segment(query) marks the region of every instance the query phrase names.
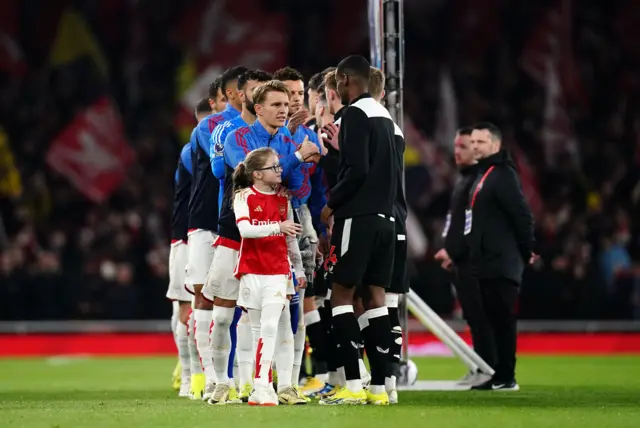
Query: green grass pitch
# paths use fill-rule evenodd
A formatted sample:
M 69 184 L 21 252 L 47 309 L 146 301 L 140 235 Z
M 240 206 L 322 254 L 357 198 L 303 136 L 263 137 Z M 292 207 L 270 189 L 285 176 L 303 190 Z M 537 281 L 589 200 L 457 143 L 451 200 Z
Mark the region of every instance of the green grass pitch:
M 355 407 L 325 407 L 314 405 L 291 407 L 255 408 L 244 405 L 220 407 L 178 398 L 170 388 L 170 376 L 176 360 L 171 358 L 146 358 L 44 359 L 0 360 L 0 428 L 61 427 L 116 427 L 123 428 L 192 427 L 267 428 L 312 427 L 335 428 L 339 427 L 368 428 L 433 427 L 456 428 L 498 427 L 513 428 L 523 427 L 584 428 L 640 427 L 640 357 L 524 357 L 519 359 L 518 380 L 522 388 L 520 392 L 400 392 L 400 405 L 388 407 L 361 406 Z M 464 369 L 458 361 L 448 358 L 415 359 L 419 367 L 421 380 L 455 379 L 464 374 Z

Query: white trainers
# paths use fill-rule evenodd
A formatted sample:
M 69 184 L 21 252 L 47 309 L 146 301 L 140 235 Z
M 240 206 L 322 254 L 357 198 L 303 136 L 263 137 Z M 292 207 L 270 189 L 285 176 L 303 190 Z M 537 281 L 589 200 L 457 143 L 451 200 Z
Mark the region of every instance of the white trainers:
M 180 387 L 178 396 L 181 397 L 190 397 L 190 387 L 191 381 L 190 377 L 182 377 L 181 380 L 181 385 Z
M 205 386 L 202 399 L 203 401 L 207 401 L 212 397 L 216 387 L 216 382 L 212 379 L 208 379 Z
M 254 406 L 277 406 L 279 402 L 278 396 L 273 388 L 269 386 L 255 385 L 255 389 L 249 397 L 248 404 Z
M 229 384 L 218 383 L 211 398 L 208 401 L 208 403 L 214 405 L 237 404 L 241 404 L 242 402 L 238 396 L 237 390 L 234 388 L 236 387 Z
M 209 404 L 223 405 L 226 404 L 226 400 L 229 394 L 230 389 L 229 385 L 222 383 L 217 384 L 213 393 L 211 397 L 208 401 Z

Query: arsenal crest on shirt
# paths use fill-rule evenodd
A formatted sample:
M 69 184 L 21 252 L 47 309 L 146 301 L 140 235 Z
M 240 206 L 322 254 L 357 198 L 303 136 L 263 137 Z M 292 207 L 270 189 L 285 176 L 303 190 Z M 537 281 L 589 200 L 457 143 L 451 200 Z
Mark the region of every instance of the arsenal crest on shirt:
M 283 204 L 279 204 L 279 212 L 281 215 L 285 215 L 286 210 L 286 206 Z

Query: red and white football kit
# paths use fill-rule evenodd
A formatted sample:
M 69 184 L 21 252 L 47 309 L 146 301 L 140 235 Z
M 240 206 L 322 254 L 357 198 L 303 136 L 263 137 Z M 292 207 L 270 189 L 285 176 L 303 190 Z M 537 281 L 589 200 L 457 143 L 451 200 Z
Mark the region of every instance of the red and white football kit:
M 304 275 L 300 254 L 296 238 L 287 236 L 280 232 L 279 223 L 288 220 L 293 220 L 293 213 L 287 191 L 280 187 L 272 192 L 261 192 L 253 186 L 236 193 L 234 200 L 234 210 L 238 227 L 242 240 L 235 274 L 240 280 L 240 288 L 238 305 L 246 308 L 259 309 L 270 303 L 283 303 L 286 299 L 287 294 L 292 294 L 291 273 L 291 265 L 293 264 L 296 275 Z

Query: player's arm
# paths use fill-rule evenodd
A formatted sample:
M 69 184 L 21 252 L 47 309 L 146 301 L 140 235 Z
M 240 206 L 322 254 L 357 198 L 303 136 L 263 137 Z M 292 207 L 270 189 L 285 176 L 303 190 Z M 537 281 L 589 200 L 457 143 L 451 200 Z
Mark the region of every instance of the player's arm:
M 341 159 L 344 165 L 345 170 L 341 179 L 333 188 L 327 206 L 334 211 L 339 207 L 343 205 L 354 197 L 364 181 L 369 171 L 369 120 L 365 113 L 359 108 L 349 107 L 342 118 L 340 130 L 340 147 Z
M 244 161 L 247 155 L 251 150 L 249 142 L 246 136 L 242 132 L 238 132 L 243 128 L 240 128 L 228 133 L 224 141 L 224 146 L 223 150 L 224 154 L 224 160 L 227 165 L 233 169 L 235 169 L 240 163 Z
M 289 191 L 294 198 L 303 199 L 309 195 L 310 189 L 308 179 L 301 167 L 302 156 L 299 151 L 296 151 L 296 147 L 291 138 L 285 136 L 283 140 L 284 148 L 288 153 L 280 159 L 280 164 L 282 167 L 282 179 L 287 181 Z
M 523 193 L 521 184 L 517 174 L 512 168 L 505 168 L 499 171 L 502 173 L 494 182 L 496 183 L 496 190 L 495 194 L 499 204 L 503 209 L 512 225 L 513 229 L 521 256 L 527 264 L 533 250 L 535 241 L 534 234 L 534 222 L 532 213 Z
M 210 158 L 213 175 L 220 180 L 224 178 L 225 174 L 224 144 L 226 135 L 227 135 L 228 123 L 225 123 L 216 127 L 211 135 L 210 148 Z
M 262 238 L 280 233 L 280 228 L 279 223 L 263 225 L 253 225 L 250 221 L 248 201 L 246 193 L 242 192 L 237 192 L 234 198 L 233 207 L 236 218 L 236 222 L 241 236 L 243 238 Z
M 183 148 L 180 155 L 182 163 L 187 171 L 189 172 L 189 174 L 193 176 L 193 172 L 192 153 L 191 144 L 187 143 Z
M 286 238 L 289 258 L 294 268 L 294 272 L 297 278 L 305 278 L 305 274 L 298 242 L 296 237 L 287 235 Z M 288 205 L 288 210 L 287 219 L 293 222 L 294 218 L 293 213 L 293 209 L 290 201 Z
M 281 154 L 285 155 L 280 159 L 280 163 L 283 169 L 282 174 L 282 178 L 288 178 L 288 176 L 295 168 L 300 166 L 300 165 L 304 160 L 301 154 L 295 151 L 296 144 L 295 143 L 292 135 L 287 127 L 281 127 L 280 131 L 282 135 L 283 145 L 287 151 Z M 294 150 L 290 149 L 294 148 Z
M 210 153 L 210 143 L 211 135 L 209 132 L 209 123 L 208 125 L 209 120 L 203 120 L 196 126 L 196 138 L 198 146 L 200 147 L 208 157 Z

